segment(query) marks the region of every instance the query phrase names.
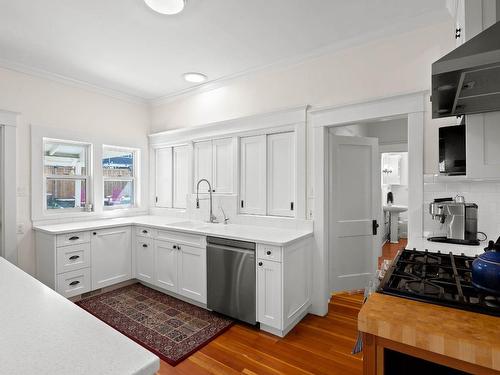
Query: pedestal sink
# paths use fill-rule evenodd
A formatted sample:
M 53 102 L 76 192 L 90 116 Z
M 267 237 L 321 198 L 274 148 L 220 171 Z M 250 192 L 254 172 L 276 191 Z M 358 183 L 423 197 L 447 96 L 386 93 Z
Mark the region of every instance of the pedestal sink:
M 384 212 L 389 212 L 390 216 L 390 243 L 399 243 L 399 214 L 408 210 L 408 206 L 394 205 L 384 205 L 383 208 Z

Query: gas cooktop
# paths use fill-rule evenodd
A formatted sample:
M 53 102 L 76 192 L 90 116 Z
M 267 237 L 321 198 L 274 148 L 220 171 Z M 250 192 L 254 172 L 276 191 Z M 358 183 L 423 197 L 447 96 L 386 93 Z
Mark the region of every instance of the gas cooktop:
M 462 255 L 445 254 L 440 252 L 434 252 L 411 250 L 404 249 L 400 252 L 393 262 L 379 286 L 378 292 L 425 302 L 496 316 L 500 316 L 500 296 L 485 294 L 472 286 L 471 266 L 475 258 Z

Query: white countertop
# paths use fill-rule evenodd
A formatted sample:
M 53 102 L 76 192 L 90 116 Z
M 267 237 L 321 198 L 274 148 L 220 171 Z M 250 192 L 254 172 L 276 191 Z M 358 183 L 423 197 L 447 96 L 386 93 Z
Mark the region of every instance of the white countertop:
M 107 325 L 7 261 L 0 257 L 0 374 L 31 375 L 35 374 L 46 375 L 110 374 L 123 375 L 127 374 L 148 375 L 155 374 L 159 368 L 159 361 L 158 357 Z
M 207 224 L 200 222 L 201 229 L 193 228 L 182 228 L 171 225 L 180 222 L 187 221 L 186 219 L 152 215 L 147 216 L 142 216 L 75 222 L 60 224 L 35 226 L 34 230 L 52 234 L 59 234 L 129 225 L 142 225 L 158 229 L 171 230 L 195 234 L 214 236 L 274 245 L 279 246 L 285 246 L 297 240 L 312 236 L 313 232 L 310 230 L 286 229 L 251 225 L 229 224 Z
M 462 245 L 446 243 L 442 243 L 429 241 L 423 237 L 416 240 L 410 241 L 406 247 L 408 249 L 412 249 L 414 248 L 421 251 L 426 250 L 426 249 L 433 252 L 441 251 L 443 253 L 447 253 L 451 252 L 457 255 L 463 254 L 469 256 L 475 256 L 480 254 L 484 252 L 484 248 L 487 246 L 487 242 L 481 242 L 479 246 Z

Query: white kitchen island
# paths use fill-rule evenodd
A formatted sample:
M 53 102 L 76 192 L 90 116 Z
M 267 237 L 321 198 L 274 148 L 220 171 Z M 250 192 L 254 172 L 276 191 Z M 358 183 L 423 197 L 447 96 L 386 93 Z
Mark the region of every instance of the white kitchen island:
M 107 374 L 124 375 L 128 374 L 147 375 L 155 374 L 159 369 L 159 358 L 60 295 L 4 259 L 0 258 L 0 374 L 32 375 Z

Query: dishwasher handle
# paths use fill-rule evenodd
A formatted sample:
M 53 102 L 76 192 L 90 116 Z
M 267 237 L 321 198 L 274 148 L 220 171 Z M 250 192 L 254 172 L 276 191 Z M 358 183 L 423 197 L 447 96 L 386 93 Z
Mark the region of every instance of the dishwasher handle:
M 254 255 L 255 254 L 255 250 L 250 250 L 228 246 L 209 244 L 211 243 L 207 244 L 207 250 L 212 250 L 210 249 L 216 250 L 229 251 L 236 252 L 244 254 L 250 254 Z

